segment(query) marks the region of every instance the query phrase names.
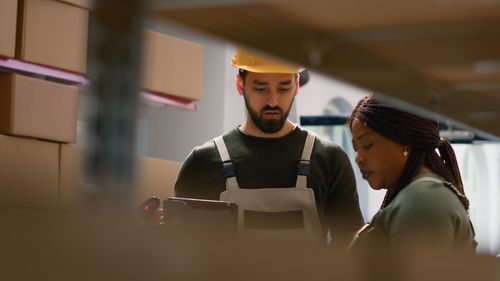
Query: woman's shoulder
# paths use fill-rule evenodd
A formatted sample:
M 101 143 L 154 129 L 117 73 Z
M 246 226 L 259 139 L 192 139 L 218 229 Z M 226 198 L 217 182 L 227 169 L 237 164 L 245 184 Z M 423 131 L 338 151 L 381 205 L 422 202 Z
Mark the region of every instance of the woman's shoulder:
M 419 175 L 395 197 L 393 202 L 390 203 L 395 208 L 401 208 L 410 209 L 414 211 L 419 210 L 426 210 L 426 212 L 443 212 L 454 211 L 457 209 L 464 209 L 458 197 L 445 183 L 445 181 L 435 174 L 429 173 L 424 173 Z

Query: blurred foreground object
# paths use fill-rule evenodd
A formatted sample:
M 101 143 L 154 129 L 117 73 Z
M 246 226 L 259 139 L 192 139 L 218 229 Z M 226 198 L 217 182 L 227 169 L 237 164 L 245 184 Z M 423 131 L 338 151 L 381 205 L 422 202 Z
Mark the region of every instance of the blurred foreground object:
M 416 280 L 435 281 L 451 280 L 456 281 L 497 281 L 500 277 L 500 260 L 492 256 L 440 256 L 424 252 L 407 255 L 376 252 L 350 254 L 334 253 L 328 249 L 314 249 L 297 245 L 250 244 L 221 239 L 207 234 L 208 241 L 196 235 L 180 237 L 143 224 L 124 224 L 116 223 L 111 226 L 86 220 L 74 214 L 48 211 L 4 209 L 0 214 L 2 229 L 0 236 L 2 251 L 0 258 L 2 265 L 2 280 L 75 280 L 236 280 L 321 280 L 327 279 L 362 281 L 379 280 L 412 281 Z M 100 227 L 99 232 L 93 227 Z
M 136 153 L 135 149 L 136 129 L 140 82 L 141 49 L 144 5 L 146 1 L 132 0 L 121 1 L 113 0 L 96 1 L 90 22 L 89 43 L 89 76 L 91 83 L 89 88 L 91 99 L 89 122 L 91 130 L 89 131 L 86 163 L 87 181 L 94 190 L 84 190 L 96 199 L 108 199 L 105 204 L 126 205 L 131 203 L 133 180 L 134 182 Z

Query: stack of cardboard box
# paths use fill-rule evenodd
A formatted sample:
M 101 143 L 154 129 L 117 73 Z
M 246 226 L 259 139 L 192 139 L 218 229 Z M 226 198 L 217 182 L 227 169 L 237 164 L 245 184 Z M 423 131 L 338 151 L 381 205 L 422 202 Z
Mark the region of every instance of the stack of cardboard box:
M 51 81 L 42 75 L 26 73 L 14 73 L 5 69 L 0 71 L 0 207 L 21 207 L 70 210 L 77 208 L 82 184 L 83 149 L 73 144 L 76 138 L 77 104 L 79 86 L 61 81 Z M 0 59 L 11 58 L 64 71 L 85 75 L 89 16 L 90 11 L 86 7 L 53 0 L 0 0 Z M 201 76 L 202 54 L 201 46 L 148 31 L 146 37 L 147 43 L 144 87 L 158 92 L 181 96 L 194 100 L 201 98 Z M 137 188 L 136 198 L 138 202 L 154 195 L 165 197 L 173 195 L 173 187 L 180 163 L 145 157 L 139 157 Z M 190 75 L 186 78 L 194 80 L 180 82 L 174 71 L 168 74 L 173 80 L 172 84 L 158 86 L 158 79 L 166 69 L 171 69 L 182 65 L 184 70 L 189 65 Z M 169 63 L 172 53 L 182 50 L 186 60 Z M 174 42 L 170 49 L 162 51 L 169 43 Z M 165 52 L 169 53 L 170 58 L 164 60 Z
M 76 138 L 76 127 L 78 86 L 47 80 L 43 77 L 26 73 L 20 74 L 4 70 L 0 75 L 0 186 L 0 206 L 58 209 L 59 205 L 60 148 L 63 143 L 73 143 Z M 2 0 L 0 4 L 0 55 L 4 58 L 10 58 L 67 71 L 84 74 L 86 70 L 86 53 L 89 10 L 50 0 Z
M 5 23 L 0 34 L 0 42 L 9 47 L 3 52 L 0 48 L 0 55 L 7 57 L 14 57 L 18 60 L 81 74 L 85 74 L 88 30 L 89 11 L 83 8 L 51 0 L 4 0 L 0 6 L 0 17 Z M 7 72 L 0 73 L 0 133 L 25 137 L 36 138 L 59 142 L 68 143 L 74 142 L 76 137 L 76 121 L 78 86 L 47 80 L 41 77 L 27 73 L 20 74 Z

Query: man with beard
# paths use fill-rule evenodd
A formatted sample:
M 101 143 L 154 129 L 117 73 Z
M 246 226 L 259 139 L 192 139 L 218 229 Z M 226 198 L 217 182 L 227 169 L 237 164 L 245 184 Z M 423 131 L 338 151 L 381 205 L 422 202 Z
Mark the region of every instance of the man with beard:
M 239 48 L 232 60 L 232 65 L 240 69 L 236 79 L 236 89 L 244 99 L 247 110 L 247 117 L 243 124 L 225 134 L 194 148 L 183 164 L 177 179 L 175 188 L 176 196 L 227 201 L 238 204 L 238 228 L 241 233 L 258 233 L 281 239 L 296 237 L 303 237 L 324 244 L 331 244 L 339 248 L 344 247 L 362 223 L 353 170 L 347 155 L 338 146 L 318 137 L 290 121 L 288 115 L 299 88 L 299 73 L 301 68 L 285 64 L 274 60 Z

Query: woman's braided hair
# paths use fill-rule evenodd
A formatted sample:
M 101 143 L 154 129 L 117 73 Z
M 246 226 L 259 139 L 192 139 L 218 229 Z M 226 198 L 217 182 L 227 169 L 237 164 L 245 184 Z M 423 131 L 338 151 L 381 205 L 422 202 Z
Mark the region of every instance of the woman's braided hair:
M 396 186 L 388 190 L 382 204 L 382 208 L 388 205 L 400 191 L 410 183 L 417 174 L 419 168 L 424 165 L 428 167 L 431 171 L 445 179 L 445 185 L 453 192 L 457 195 L 467 211 L 469 207 L 469 202 L 465 195 L 462 181 L 455 154 L 451 145 L 447 140 L 440 138 L 438 128 L 437 122 L 397 109 L 379 101 L 378 101 L 371 95 L 360 100 L 354 109 L 347 123 L 351 129 L 353 120 L 357 119 L 376 132 L 389 139 L 396 142 L 412 148 L 409 158 Z M 436 151 L 438 148 L 439 154 Z

